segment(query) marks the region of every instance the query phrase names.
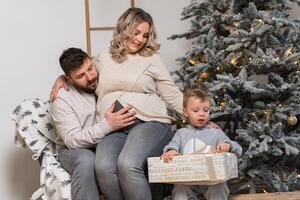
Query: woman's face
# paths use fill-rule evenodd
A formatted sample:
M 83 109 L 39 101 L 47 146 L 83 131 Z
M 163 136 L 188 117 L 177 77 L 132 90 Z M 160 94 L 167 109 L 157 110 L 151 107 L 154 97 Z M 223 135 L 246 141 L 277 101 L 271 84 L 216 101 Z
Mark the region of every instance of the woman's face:
M 136 53 L 143 48 L 147 41 L 149 37 L 150 26 L 148 22 L 142 22 L 135 27 L 133 31 L 133 36 L 130 38 L 128 40 L 126 44 L 127 51 L 132 54 Z

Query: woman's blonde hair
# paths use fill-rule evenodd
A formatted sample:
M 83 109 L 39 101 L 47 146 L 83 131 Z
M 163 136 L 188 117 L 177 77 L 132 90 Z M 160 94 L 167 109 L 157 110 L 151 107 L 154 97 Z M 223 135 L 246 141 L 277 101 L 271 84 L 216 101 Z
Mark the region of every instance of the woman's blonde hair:
M 124 12 L 120 17 L 117 22 L 117 24 L 114 30 L 113 39 L 110 43 L 110 52 L 112 57 L 116 62 L 121 63 L 126 59 L 127 52 L 126 45 L 126 41 L 130 38 L 132 38 L 134 33 L 133 31 L 135 27 L 139 24 L 143 22 L 148 22 L 150 26 L 149 36 L 145 45 L 138 52 L 139 55 L 147 57 L 152 55 L 159 49 L 160 45 L 156 41 L 156 34 L 152 18 L 150 14 L 139 8 L 130 8 Z

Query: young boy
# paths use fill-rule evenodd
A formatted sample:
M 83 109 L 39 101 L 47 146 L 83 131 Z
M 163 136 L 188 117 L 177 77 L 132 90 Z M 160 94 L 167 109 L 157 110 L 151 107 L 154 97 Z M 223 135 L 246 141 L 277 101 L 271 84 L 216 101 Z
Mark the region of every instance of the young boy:
M 231 152 L 239 155 L 243 152 L 241 146 L 235 142 L 230 140 L 221 130 L 213 128 L 209 125 L 208 125 L 210 109 L 211 104 L 209 95 L 206 90 L 198 89 L 190 89 L 185 92 L 183 103 L 185 117 L 187 118 L 190 125 L 188 125 L 184 128 L 179 129 L 175 134 L 173 138 L 168 145 L 164 147 L 164 152 L 161 157 L 165 162 L 169 162 L 173 156 L 190 154 L 196 152 L 206 153 L 221 152 Z M 229 193 L 229 191 L 225 182 L 214 185 L 207 186 L 191 185 L 175 185 L 172 195 L 173 200 L 179 200 L 198 199 L 200 195 L 204 192 L 204 196 L 209 200 L 227 200 Z

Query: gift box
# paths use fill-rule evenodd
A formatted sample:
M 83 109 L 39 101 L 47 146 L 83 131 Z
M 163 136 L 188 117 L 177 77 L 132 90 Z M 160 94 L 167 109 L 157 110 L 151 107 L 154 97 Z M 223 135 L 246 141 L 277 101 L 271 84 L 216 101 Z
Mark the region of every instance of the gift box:
M 150 157 L 147 159 L 148 163 L 148 167 L 149 183 L 169 183 L 189 185 L 211 185 L 226 181 L 232 178 L 238 177 L 237 160 L 236 155 L 232 153 L 211 153 L 207 154 L 187 155 L 178 156 L 174 156 L 170 162 L 166 163 L 158 157 Z

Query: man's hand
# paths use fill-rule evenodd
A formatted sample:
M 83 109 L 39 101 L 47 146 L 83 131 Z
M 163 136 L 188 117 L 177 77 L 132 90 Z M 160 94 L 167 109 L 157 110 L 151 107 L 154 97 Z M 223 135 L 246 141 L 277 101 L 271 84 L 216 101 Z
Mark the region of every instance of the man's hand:
M 123 108 L 116 112 L 113 112 L 115 105 L 115 103 L 113 103 L 108 109 L 105 113 L 105 118 L 114 130 L 118 130 L 119 129 L 130 125 L 134 123 L 134 121 L 136 118 L 136 111 L 133 110 L 131 105 Z
M 68 85 L 67 81 L 64 75 L 60 75 L 56 80 L 52 88 L 50 95 L 50 101 L 53 101 L 56 97 L 58 93 L 58 91 L 62 88 L 63 88 L 68 91 L 69 88 Z
M 164 162 L 167 163 L 171 161 L 172 161 L 173 156 L 176 156 L 181 155 L 178 151 L 174 150 L 170 150 L 168 151 L 163 154 L 162 154 L 160 158 L 163 159 Z

